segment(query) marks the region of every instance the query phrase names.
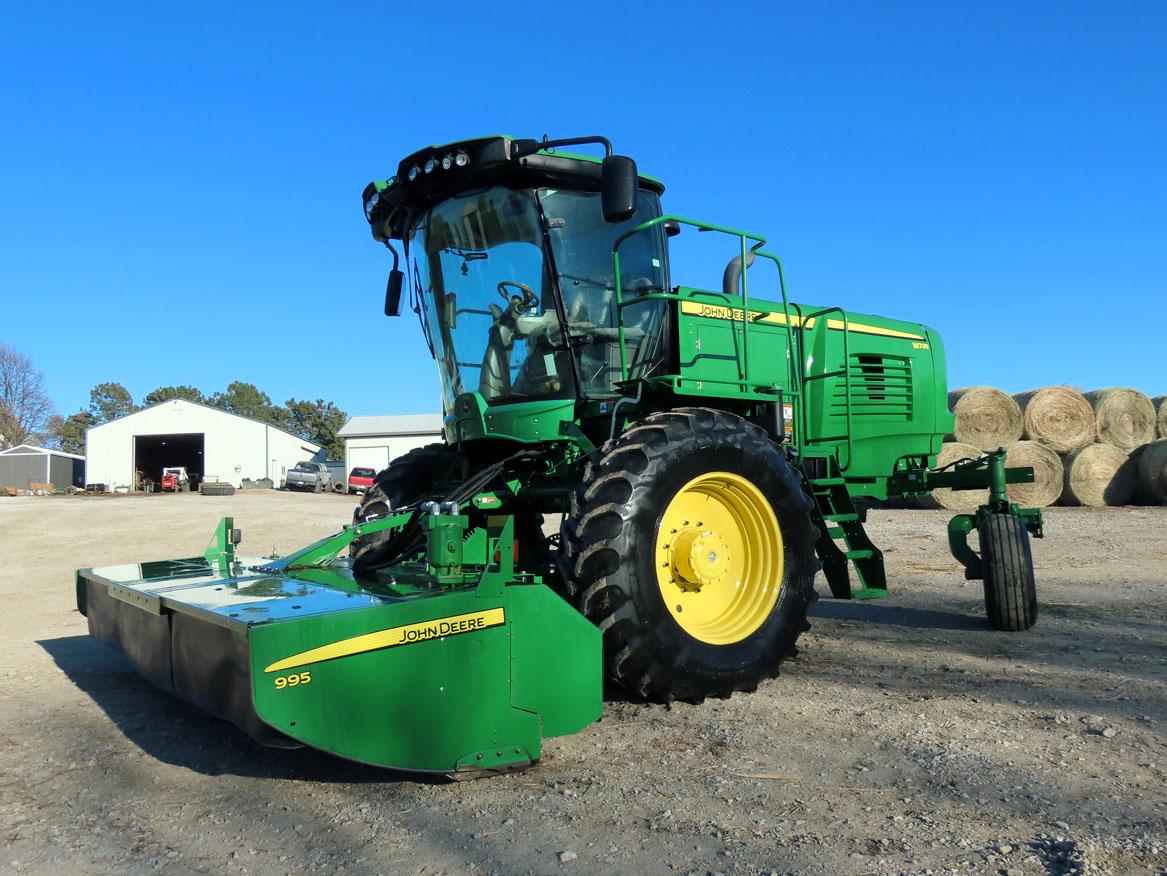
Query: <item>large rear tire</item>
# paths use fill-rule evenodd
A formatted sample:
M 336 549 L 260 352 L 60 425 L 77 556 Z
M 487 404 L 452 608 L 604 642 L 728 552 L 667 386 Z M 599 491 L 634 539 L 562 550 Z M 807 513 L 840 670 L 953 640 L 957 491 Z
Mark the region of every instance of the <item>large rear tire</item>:
M 460 456 L 445 443 L 435 443 L 413 449 L 391 461 L 390 465 L 375 477 L 373 485 L 366 490 L 354 518 L 355 523 L 384 516 L 396 509 L 433 496 L 441 486 L 450 484 L 457 473 Z M 384 531 L 360 537 L 354 541 L 349 552 L 354 559 L 354 571 L 361 572 L 377 559 L 378 549 L 392 537 Z
M 1037 599 L 1032 557 L 1027 529 L 1021 519 L 1011 514 L 991 514 L 978 531 L 980 541 L 986 613 L 992 626 L 999 631 L 1022 631 L 1031 628 L 1037 620 Z
M 665 701 L 679 699 L 693 702 L 755 688 L 761 680 L 778 675 L 780 660 L 795 653 L 796 638 L 808 628 L 807 607 L 814 598 L 815 532 L 810 516 L 811 502 L 783 451 L 760 428 L 732 414 L 701 408 L 683 408 L 647 416 L 602 448 L 598 458 L 589 463 L 562 527 L 560 569 L 569 599 L 604 632 L 605 669 L 611 678 L 638 695 Z

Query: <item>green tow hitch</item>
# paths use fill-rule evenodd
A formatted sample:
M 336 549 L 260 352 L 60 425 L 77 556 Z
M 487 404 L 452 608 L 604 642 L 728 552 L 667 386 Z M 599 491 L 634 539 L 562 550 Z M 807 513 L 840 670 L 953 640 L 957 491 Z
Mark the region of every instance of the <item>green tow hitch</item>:
M 955 515 L 949 522 L 947 529 L 950 552 L 963 565 L 966 580 L 982 580 L 984 584 L 986 611 L 991 624 L 998 630 L 1013 631 L 1028 629 L 1036 622 L 1037 608 L 1035 581 L 1029 537 L 1041 538 L 1043 534 L 1043 516 L 1040 508 L 1021 508 L 1010 502 L 1007 493 L 1008 484 L 1034 482 L 1034 473 L 1031 467 L 1006 468 L 1005 464 L 1006 450 L 1001 448 L 973 459 L 961 460 L 947 470 L 915 470 L 898 474 L 891 480 L 899 493 L 921 493 L 941 488 L 957 490 L 989 489 L 989 501 L 972 514 Z M 967 539 L 973 530 L 977 531 L 981 549 L 979 554 L 971 548 Z
M 984 580 L 984 567 L 982 556 L 973 551 L 968 543 L 968 536 L 974 529 L 983 534 L 987 531 L 990 517 L 994 515 L 1006 515 L 1014 518 L 1035 538 L 1043 538 L 1043 516 L 1040 508 L 1020 508 L 1008 499 L 1006 486 L 1010 483 L 1028 483 L 1034 481 L 1032 468 L 1006 469 L 1004 447 L 976 459 L 962 461 L 954 467 L 953 476 L 956 483 L 952 489 L 972 489 L 985 487 L 980 481 L 986 469 L 988 474 L 989 502 L 979 507 L 975 514 L 956 515 L 948 523 L 949 546 L 953 555 L 965 568 L 965 577 L 969 580 Z M 976 486 L 967 486 L 971 481 L 977 481 Z M 933 481 L 933 486 L 946 486 Z

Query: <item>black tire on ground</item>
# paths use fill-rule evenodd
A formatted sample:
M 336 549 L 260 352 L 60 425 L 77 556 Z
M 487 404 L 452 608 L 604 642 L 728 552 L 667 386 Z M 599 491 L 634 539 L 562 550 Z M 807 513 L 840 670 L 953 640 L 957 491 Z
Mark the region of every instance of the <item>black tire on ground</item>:
M 992 626 L 999 631 L 1022 631 L 1031 628 L 1037 620 L 1037 600 L 1032 558 L 1028 532 L 1022 520 L 1010 514 L 992 514 L 978 531 L 980 541 L 986 613 Z
M 375 477 L 373 485 L 366 489 L 354 519 L 354 523 L 384 516 L 394 509 L 402 507 L 436 494 L 457 475 L 459 454 L 443 442 L 412 449 L 396 459 Z M 378 549 L 389 540 L 387 533 L 374 533 L 357 539 L 350 546 L 350 554 L 354 559 L 354 570 L 359 573 L 378 560 Z
M 682 408 L 648 416 L 605 445 L 588 465 L 561 530 L 560 572 L 570 600 L 604 632 L 605 669 L 611 678 L 638 695 L 665 701 L 676 699 L 698 702 L 708 696 L 727 697 L 733 692 L 754 690 L 761 680 L 778 675 L 781 660 L 796 653 L 797 636 L 809 628 L 806 609 L 815 598 L 813 581 L 817 566 L 814 550 L 815 531 L 810 515 L 811 503 L 784 452 L 758 427 L 734 415 L 703 408 Z M 686 484 L 704 473 L 725 472 L 744 478 L 759 490 L 776 517 L 784 548 L 783 582 L 776 602 L 755 630 L 745 638 L 725 644 L 711 644 L 689 634 L 670 613 L 657 580 L 657 536 L 667 506 Z
M 232 484 L 223 482 L 204 482 L 200 488 L 201 494 L 207 496 L 225 496 L 234 495 L 236 489 Z

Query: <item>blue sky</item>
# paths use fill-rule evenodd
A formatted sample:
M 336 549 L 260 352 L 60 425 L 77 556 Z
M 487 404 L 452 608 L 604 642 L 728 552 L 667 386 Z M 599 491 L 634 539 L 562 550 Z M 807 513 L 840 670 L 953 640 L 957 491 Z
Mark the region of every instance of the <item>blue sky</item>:
M 277 400 L 324 397 L 353 414 L 436 410 L 438 381 L 414 320 L 379 316 L 389 254 L 370 239 L 358 197 L 369 178 L 391 176 L 400 157 L 424 145 L 495 132 L 527 136 L 603 133 L 667 185 L 666 210 L 765 233 L 786 263 L 792 298 L 926 322 L 947 340 L 951 386 L 986 383 L 1017 391 L 1049 383 L 1134 386 L 1152 394 L 1167 393 L 1163 351 L 1167 285 L 1167 7 L 1160 3 L 784 3 L 720 6 L 708 3 L 468 4 L 448 0 L 432 4 L 202 4 L 177 10 L 154 4 L 8 4 L 0 34 L 0 338 L 34 358 L 60 411 L 70 414 L 98 381 L 122 381 L 137 398 L 159 385 L 189 383 L 211 392 L 238 378 L 255 383 Z M 724 259 L 698 265 L 691 256 L 673 278 L 699 285 L 719 276 Z

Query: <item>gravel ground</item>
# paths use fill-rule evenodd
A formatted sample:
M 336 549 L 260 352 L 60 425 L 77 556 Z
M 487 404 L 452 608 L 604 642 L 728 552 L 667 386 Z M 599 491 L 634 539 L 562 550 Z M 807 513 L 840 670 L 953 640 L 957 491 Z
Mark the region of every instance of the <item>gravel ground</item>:
M 74 610 L 73 568 L 200 553 L 219 515 L 234 514 L 249 552 L 288 551 L 349 520 L 353 501 L 343 497 L 254 492 L 219 499 L 190 495 L 111 498 L 0 498 L 0 540 L 7 558 L 0 576 L 0 837 L 0 872 L 501 873 L 615 872 L 864 874 L 871 873 L 1167 873 L 1167 670 L 1167 509 L 1050 510 L 1047 538 L 1034 544 L 1041 608 L 1037 628 L 1021 635 L 994 633 L 985 623 L 979 582 L 964 582 L 945 545 L 945 512 L 873 510 L 868 528 L 887 553 L 892 596 L 875 603 L 818 602 L 799 657 L 756 693 L 700 706 L 643 704 L 611 694 L 603 720 L 580 734 L 546 743 L 544 763 L 526 773 L 462 784 L 422 782 L 312 753 L 259 749 L 242 732 L 151 689 L 120 656 L 88 638 L 84 619 Z

